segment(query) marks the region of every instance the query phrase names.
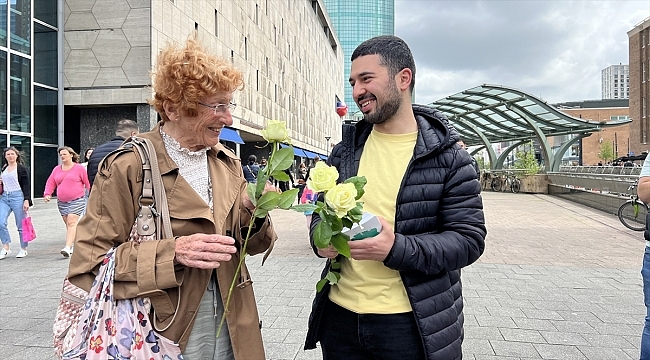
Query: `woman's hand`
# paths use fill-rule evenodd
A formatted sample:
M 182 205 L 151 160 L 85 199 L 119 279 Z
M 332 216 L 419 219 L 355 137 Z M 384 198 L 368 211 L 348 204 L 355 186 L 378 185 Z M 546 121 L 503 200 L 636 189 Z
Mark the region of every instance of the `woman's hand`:
M 231 237 L 215 234 L 194 234 L 189 236 L 181 236 L 176 239 L 175 250 L 175 262 L 191 267 L 205 269 L 211 269 L 218 268 L 221 262 L 230 261 L 232 256 L 237 250 L 234 245 L 235 240 Z
M 46 195 L 45 197 L 44 195 L 44 200 L 46 203 L 50 201 L 51 197 L 51 195 Z
M 24 200 L 23 205 L 23 209 L 26 213 L 29 209 L 29 202 L 28 200 Z
M 245 193 L 242 198 L 242 203 L 244 207 L 245 207 L 252 212 L 256 209 L 249 197 L 247 193 Z M 267 181 L 267 182 L 264 189 L 262 193 L 263 194 L 270 191 L 277 192 L 279 192 L 279 188 L 278 190 L 270 181 Z

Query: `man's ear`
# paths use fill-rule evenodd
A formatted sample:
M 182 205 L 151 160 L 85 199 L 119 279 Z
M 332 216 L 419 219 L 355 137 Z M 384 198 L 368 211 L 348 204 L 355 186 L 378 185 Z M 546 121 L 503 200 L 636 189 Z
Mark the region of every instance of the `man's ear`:
M 397 84 L 399 89 L 403 91 L 404 91 L 410 88 L 410 85 L 412 81 L 412 77 L 413 75 L 411 69 L 407 68 L 403 68 L 396 76 Z
M 165 113 L 170 121 L 175 121 L 179 119 L 180 114 L 177 108 L 170 103 L 166 99 L 163 103 L 163 108 L 165 112 Z

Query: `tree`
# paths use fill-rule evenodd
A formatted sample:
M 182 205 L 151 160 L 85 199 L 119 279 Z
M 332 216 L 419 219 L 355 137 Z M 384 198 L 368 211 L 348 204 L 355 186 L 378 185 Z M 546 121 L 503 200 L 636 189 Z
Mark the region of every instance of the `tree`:
M 603 161 L 608 162 L 614 159 L 614 152 L 613 145 L 608 141 L 606 141 L 600 144 L 600 151 L 598 155 L 600 159 L 605 160 Z
M 516 151 L 515 169 L 524 169 L 527 176 L 528 175 L 534 175 L 540 172 L 542 168 L 538 162 L 533 151 L 533 143 L 531 142 L 529 146 L 530 151 Z

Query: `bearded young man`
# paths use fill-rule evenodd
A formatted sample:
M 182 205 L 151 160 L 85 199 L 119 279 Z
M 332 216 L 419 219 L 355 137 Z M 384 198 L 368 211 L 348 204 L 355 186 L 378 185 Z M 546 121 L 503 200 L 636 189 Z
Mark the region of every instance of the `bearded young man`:
M 337 257 L 342 261 L 341 278 L 337 285 L 327 286 L 316 295 L 310 319 L 305 349 L 313 349 L 320 340 L 324 359 L 449 360 L 462 359 L 463 322 L 460 269 L 475 262 L 483 254 L 486 232 L 480 188 L 469 154 L 458 145 L 459 134 L 440 112 L 430 107 L 410 104 L 414 85 L 415 66 L 410 49 L 404 41 L 394 36 L 380 36 L 364 42 L 353 51 L 350 78 L 354 98 L 365 117 L 355 125 L 354 141 L 343 141 L 334 148 L 328 162 L 339 169 L 340 181 L 355 175 L 365 176 L 367 180 L 363 197 L 365 211 L 378 216 L 383 230 L 375 237 L 350 242 L 351 259 L 340 257 L 334 248 L 316 249 L 318 255 L 330 259 Z M 320 219 L 315 214 L 311 227 L 312 231 Z M 330 265 L 328 259 L 324 274 Z

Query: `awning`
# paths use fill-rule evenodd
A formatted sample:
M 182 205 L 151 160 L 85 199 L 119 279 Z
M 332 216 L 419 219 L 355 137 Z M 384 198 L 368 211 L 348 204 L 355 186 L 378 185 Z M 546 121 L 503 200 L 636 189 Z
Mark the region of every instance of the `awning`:
M 305 153 L 308 159 L 314 159 L 317 155 L 320 158 L 322 158 L 322 156 L 313 152 L 307 150 L 303 150 Z
M 219 139 L 224 141 L 228 141 L 240 144 L 244 144 L 244 142 L 236 130 L 224 127 L 221 131 L 220 137 Z
M 299 148 L 295 146 L 293 146 L 294 155 L 300 157 L 306 157 L 306 156 L 302 149 Z M 280 145 L 281 148 L 285 148 L 290 146 L 282 143 Z

